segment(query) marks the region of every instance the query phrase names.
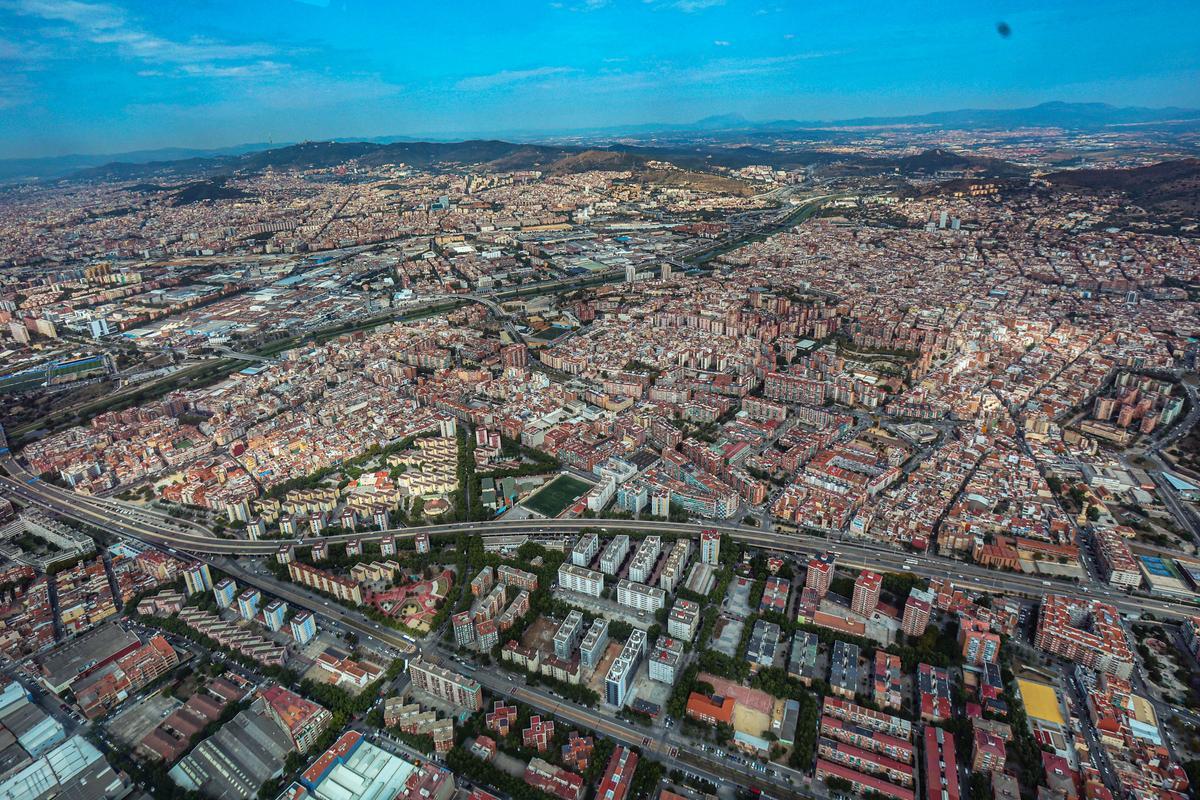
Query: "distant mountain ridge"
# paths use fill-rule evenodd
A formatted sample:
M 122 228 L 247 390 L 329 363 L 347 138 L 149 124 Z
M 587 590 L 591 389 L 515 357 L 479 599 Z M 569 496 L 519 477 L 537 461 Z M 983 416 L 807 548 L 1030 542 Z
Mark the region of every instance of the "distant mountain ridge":
M 578 136 L 589 133 L 608 135 L 665 132 L 776 132 L 868 127 L 908 127 L 912 126 L 973 129 L 1010 129 L 1016 127 L 1062 128 L 1072 130 L 1095 130 L 1113 126 L 1141 124 L 1177 124 L 1200 125 L 1200 109 L 1129 107 L 1120 107 L 1105 103 L 1077 103 L 1050 101 L 1033 106 L 1013 109 L 961 109 L 910 115 L 875 116 L 841 119 L 783 119 L 752 121 L 738 114 L 713 115 L 690 123 L 644 123 L 628 126 L 607 126 L 574 131 Z
M 836 128 L 907 126 L 984 129 L 1010 129 L 1016 127 L 1049 127 L 1076 130 L 1095 130 L 1113 126 L 1148 125 L 1200 127 L 1200 109 L 1123 107 L 1102 103 L 1073 103 L 1054 101 L 1018 109 L 963 109 L 912 115 L 864 117 L 840 120 L 803 120 L 787 119 L 752 121 L 739 114 L 718 114 L 688 123 L 647 123 L 581 129 L 511 132 L 505 138 L 526 142 L 549 138 L 594 135 L 612 138 L 627 135 L 662 133 L 689 134 L 754 133 L 763 134 L 791 131 L 825 131 Z M 58 179 L 91 168 L 115 164 L 140 164 L 191 161 L 198 164 L 214 159 L 287 148 L 291 143 L 272 144 L 259 142 L 212 149 L 165 148 L 104 155 L 78 154 L 41 158 L 0 159 L 0 182 Z M 496 132 L 482 138 L 431 136 L 423 138 L 401 135 L 353 138 L 335 137 L 326 143 L 349 145 L 424 145 L 495 141 Z
M 710 172 L 716 167 L 735 169 L 751 165 L 768 165 L 782 170 L 840 163 L 859 172 L 901 172 L 905 174 L 931 174 L 944 170 L 969 170 L 990 176 L 1009 177 L 1028 174 L 1025 169 L 1001 160 L 936 148 L 914 156 L 884 158 L 810 150 L 780 151 L 748 146 L 734 147 L 699 146 L 647 147 L 621 144 L 603 148 L 518 143 L 495 140 L 471 140 L 460 142 L 394 142 L 386 145 L 367 142 L 311 142 L 239 155 L 134 164 L 117 162 L 81 170 L 70 177 L 79 181 L 153 181 L 157 184 L 205 179 L 217 186 L 219 179 L 235 174 L 251 174 L 273 169 L 318 169 L 334 167 L 353 159 L 366 166 L 401 164 L 418 168 L 483 168 L 496 171 L 536 169 L 556 175 L 599 169 L 633 171 L 649 169 L 651 161 L 667 161 L 684 170 Z
M 926 125 L 935 127 L 960 128 L 1054 127 L 1083 130 L 1121 125 L 1186 121 L 1200 121 L 1200 109 L 1168 108 L 1119 107 L 1104 103 L 1072 103 L 1053 101 L 1030 107 L 1013 109 L 964 109 L 903 116 L 864 117 L 830 122 L 808 122 L 784 121 L 764 123 L 769 126 L 788 125 L 818 127 L 864 127 L 898 125 Z
M 172 147 L 133 151 L 114 154 L 76 154 L 39 158 L 0 159 L 0 182 L 54 179 L 66 176 L 83 169 L 119 161 L 134 163 L 142 163 L 239 154 L 278 147 L 278 143 L 248 143 L 223 148 L 199 149 Z

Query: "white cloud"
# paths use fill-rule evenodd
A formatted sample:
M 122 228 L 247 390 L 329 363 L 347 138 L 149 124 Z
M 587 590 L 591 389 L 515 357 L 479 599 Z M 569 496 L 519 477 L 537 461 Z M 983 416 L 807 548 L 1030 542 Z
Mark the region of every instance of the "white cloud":
M 573 68 L 562 66 L 548 66 L 524 70 L 505 70 L 490 74 L 467 77 L 457 82 L 455 88 L 465 91 L 479 91 L 522 82 L 537 78 L 563 75 L 574 72 Z
M 652 10 L 672 10 L 690 14 L 726 4 L 724 0 L 642 0 L 645 5 L 650 6 Z
M 43 19 L 66 22 L 84 29 L 94 31 L 118 28 L 125 23 L 125 15 L 121 10 L 109 5 L 98 3 L 87 3 L 76 0 L 11 0 L 3 4 L 6 8 L 28 16 L 35 16 Z
M 844 51 L 808 51 L 780 56 L 739 58 L 735 57 L 716 58 L 697 64 L 680 67 L 669 63 L 654 64 L 641 69 L 625 70 L 615 67 L 593 74 L 572 70 L 567 74 L 559 74 L 537 84 L 537 88 L 569 96 L 583 96 L 589 93 L 618 93 L 650 88 L 660 91 L 673 87 L 708 85 L 764 75 L 785 73 L 803 63 L 841 54 Z
M 677 0 L 670 5 L 674 8 L 685 13 L 692 13 L 714 7 L 719 6 L 724 4 L 725 0 Z
M 310 113 L 362 102 L 388 100 L 397 97 L 404 87 L 386 82 L 373 75 L 363 74 L 332 76 L 291 71 L 273 75 L 266 74 L 260 79 L 236 83 L 222 99 L 199 105 L 168 103 L 131 103 L 123 108 L 132 116 L 169 116 L 178 120 L 197 121 L 226 119 L 233 120 L 245 116 L 248 108 L 259 114 L 292 111 Z
M 0 71 L 0 110 L 27 105 L 35 101 L 36 94 L 31 91 L 30 83 L 26 76 L 19 73 L 7 71 Z
M 29 62 L 40 61 L 53 56 L 52 50 L 41 43 L 26 41 L 19 41 L 0 38 L 0 61 L 21 62 Z
M 726 47 L 730 46 L 731 42 L 727 40 L 722 40 L 718 39 L 713 41 L 713 45 L 720 47 Z
M 64 23 L 72 28 L 72 34 L 94 44 L 113 47 L 123 56 L 154 64 L 174 64 L 196 68 L 198 74 L 213 62 L 261 59 L 276 54 L 277 48 L 263 43 L 230 44 L 201 37 L 194 37 L 185 41 L 169 39 L 146 31 L 129 21 L 124 11 L 108 4 L 81 2 L 77 0 L 6 0 L 0 6 L 25 16 L 36 17 L 46 21 Z
M 184 75 L 222 78 L 241 77 L 254 77 L 283 72 L 287 67 L 282 63 L 266 60 L 261 60 L 252 63 L 231 65 L 221 65 L 208 63 L 198 64 L 186 64 L 181 68 Z

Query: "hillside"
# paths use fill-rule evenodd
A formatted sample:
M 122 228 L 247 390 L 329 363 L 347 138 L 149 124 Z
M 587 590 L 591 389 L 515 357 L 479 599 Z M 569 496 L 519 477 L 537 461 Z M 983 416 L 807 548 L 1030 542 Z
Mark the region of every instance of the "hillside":
M 399 142 L 384 144 L 368 142 L 310 142 L 239 155 L 139 163 L 117 162 L 78 171 L 71 178 L 85 181 L 142 180 L 152 176 L 209 176 L 239 172 L 256 173 L 271 169 L 285 170 L 330 168 L 355 159 L 369 166 L 401 163 L 420 168 L 460 165 L 486 164 L 508 159 L 512 162 L 510 169 L 529 168 L 547 164 L 573 151 L 569 149 L 486 140 L 472 140 L 452 143 L 417 142 Z
M 751 185 L 739 180 L 718 175 L 687 170 L 651 169 L 641 174 L 646 182 L 668 188 L 677 188 L 708 192 L 728 194 L 744 197 L 754 195 L 754 189 Z
M 239 199 L 251 196 L 239 189 L 227 186 L 222 178 L 217 180 L 199 181 L 185 185 L 171 195 L 168 202 L 172 206 L 182 206 L 207 200 Z
M 1148 211 L 1179 218 L 1195 218 L 1200 216 L 1200 159 L 1193 158 L 1166 162 L 1129 169 L 1089 169 L 1055 172 L 1044 177 L 1057 187 L 1089 192 L 1119 192 L 1132 202 Z
M 470 140 L 458 142 L 311 142 L 235 155 L 142 163 L 117 162 L 76 172 L 71 179 L 85 181 L 137 181 L 144 185 L 207 181 L 216 185 L 226 176 L 277 170 L 327 169 L 352 161 L 371 167 L 400 163 L 418 169 L 440 170 L 487 169 L 492 171 L 539 170 L 553 174 L 567 174 L 594 169 L 633 171 L 645 169 L 650 161 L 663 161 L 694 174 L 710 174 L 719 168 L 736 169 L 753 165 L 765 165 L 780 169 L 819 168 L 830 172 L 863 176 L 928 175 L 947 170 L 964 170 L 991 177 L 1025 176 L 1026 170 L 1005 161 L 942 149 L 932 149 L 916 155 L 894 158 L 885 158 L 818 150 L 779 150 L 745 145 L 732 147 L 685 145 L 675 147 L 619 145 L 604 148 L 516 143 L 494 140 Z M 697 185 L 697 179 L 674 176 L 658 176 L 663 181 L 685 180 L 685 184 Z M 728 190 L 741 193 L 740 184 Z
M 590 149 L 563 156 L 551 165 L 549 172 L 553 174 L 568 174 L 592 170 L 631 171 L 643 167 L 647 159 L 626 152 L 598 149 Z

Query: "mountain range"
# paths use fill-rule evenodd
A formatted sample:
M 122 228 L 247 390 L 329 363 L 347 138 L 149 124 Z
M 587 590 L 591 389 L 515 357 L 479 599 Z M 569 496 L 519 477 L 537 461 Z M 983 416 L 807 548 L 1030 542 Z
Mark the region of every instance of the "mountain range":
M 255 174 L 271 169 L 318 169 L 338 166 L 352 159 L 365 166 L 403 164 L 410 167 L 450 169 L 481 168 L 490 171 L 538 170 L 556 175 L 597 169 L 653 171 L 653 161 L 668 161 L 683 171 L 710 172 L 714 166 L 735 169 L 751 165 L 767 165 L 780 169 L 833 165 L 862 174 L 932 174 L 939 171 L 969 169 L 988 176 L 1011 177 L 1026 175 L 1028 170 L 1005 161 L 935 148 L 914 156 L 887 158 L 813 150 L 774 150 L 750 146 L 730 147 L 699 145 L 648 147 L 617 143 L 605 148 L 517 143 L 495 140 L 470 140 L 459 142 L 395 142 L 387 145 L 368 142 L 311 142 L 248 153 L 141 163 L 114 162 L 78 171 L 69 176 L 74 180 L 89 181 L 153 180 L 157 188 L 165 189 L 182 181 L 223 178 L 233 174 Z
M 696 134 L 698 136 L 746 133 L 817 132 L 835 129 L 908 127 L 988 130 L 986 129 L 1059 128 L 1089 132 L 1114 126 L 1200 127 L 1200 109 L 1118 107 L 1102 103 L 1047 103 L 1020 109 L 961 109 L 919 115 L 867 117 L 846 120 L 781 120 L 751 121 L 738 114 L 713 115 L 690 123 L 645 123 L 573 131 L 522 131 L 505 133 L 506 138 L 527 142 L 568 136 L 576 140 L 595 135 L 596 138 L 636 137 L 653 133 Z M 313 144 L 250 143 L 215 149 L 166 148 L 113 154 L 74 154 L 47 158 L 0 159 L 0 184 L 67 177 L 96 178 L 124 173 L 131 177 L 153 172 L 133 165 L 172 165 L 176 170 L 255 169 L 266 165 L 255 156 L 269 150 L 273 155 L 264 158 L 277 166 L 308 164 L 315 153 L 305 151 Z M 508 142 L 498 142 L 486 137 L 461 142 L 449 141 L 439 135 L 427 139 L 399 135 L 321 142 L 325 156 L 342 160 L 377 153 L 385 159 L 401 160 L 416 166 L 428 165 L 428 159 L 483 163 L 511 155 L 505 148 L 519 147 Z M 786 155 L 768 149 L 736 148 L 734 151 L 749 160 L 724 166 L 790 161 L 804 165 L 821 162 L 826 155 L 816 151 Z M 552 160 L 583 151 L 585 148 L 521 144 L 531 164 Z M 711 164 L 711 152 L 696 148 L 693 154 Z M 659 150 L 660 155 L 681 156 L 678 146 Z M 744 159 L 735 154 L 724 155 L 726 162 L 738 162 Z M 646 157 L 653 157 L 654 148 L 641 148 Z
M 816 131 L 853 128 L 906 127 L 983 130 L 1009 130 L 1013 128 L 1057 128 L 1079 131 L 1091 131 L 1120 125 L 1200 126 L 1200 109 L 1129 107 L 1120 107 L 1104 103 L 1075 103 L 1052 101 L 1033 106 L 1011 109 L 962 109 L 911 115 L 878 116 L 841 119 L 781 119 L 753 121 L 739 114 L 718 114 L 687 123 L 647 123 L 625 126 L 608 126 L 565 132 L 540 132 L 544 134 L 598 135 L 611 136 L 680 132 L 706 133 Z M 520 132 L 524 136 L 535 135 L 539 132 Z

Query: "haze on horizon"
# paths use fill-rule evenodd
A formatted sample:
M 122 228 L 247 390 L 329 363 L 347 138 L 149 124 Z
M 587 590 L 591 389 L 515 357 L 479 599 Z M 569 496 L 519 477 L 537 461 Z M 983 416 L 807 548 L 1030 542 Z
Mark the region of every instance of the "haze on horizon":
M 810 4 L 783 0 L 583 0 L 414 3 L 379 0 L 159 0 L 0 0 L 0 158 L 115 152 L 162 147 L 224 147 L 239 143 L 395 135 L 451 137 L 686 121 L 731 112 L 753 119 L 825 119 L 921 113 L 958 108 L 1008 108 L 1056 100 L 1147 106 L 1200 106 L 1200 4 L 1193 2 L 1039 2 Z M 1006 38 L 996 30 L 1001 21 L 1012 29 Z

